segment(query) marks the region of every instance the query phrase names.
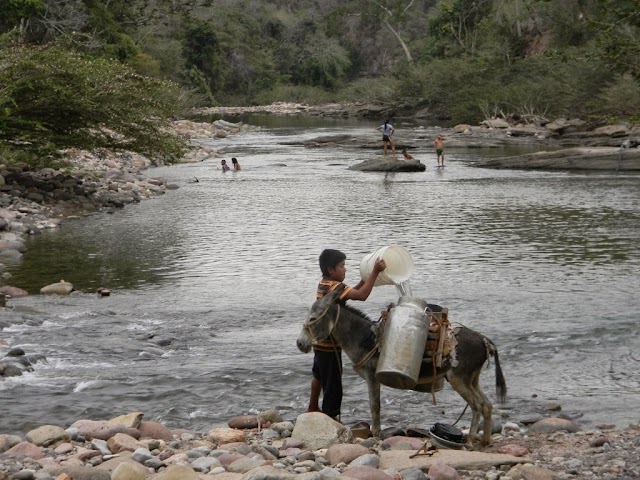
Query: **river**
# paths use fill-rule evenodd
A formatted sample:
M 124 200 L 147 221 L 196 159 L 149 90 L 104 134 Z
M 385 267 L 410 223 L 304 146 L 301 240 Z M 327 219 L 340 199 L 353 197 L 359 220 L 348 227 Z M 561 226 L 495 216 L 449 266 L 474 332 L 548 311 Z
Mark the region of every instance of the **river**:
M 473 159 L 505 152 L 447 148 L 446 168 L 438 169 L 428 141 L 413 153 L 428 166 L 426 172 L 389 174 L 349 171 L 346 166 L 382 153 L 359 148 L 305 148 L 290 142 L 341 133 L 378 136 L 373 124 L 359 121 L 280 118 L 261 129 L 211 142 L 239 159 L 243 171 L 222 173 L 218 160 L 158 168 L 148 173 L 178 184 L 182 188 L 115 212 L 74 220 L 30 239 L 22 264 L 11 268 L 11 284 L 32 291 L 61 279 L 72 282 L 80 292 L 67 297 L 35 295 L 11 301 L 1 317 L 12 325 L 0 332 L 0 339 L 46 359 L 33 372 L 0 381 L 0 433 L 22 432 L 45 423 L 66 426 L 80 418 L 105 419 L 131 411 L 144 411 L 145 418 L 202 432 L 225 423 L 230 417 L 276 407 L 290 420 L 306 409 L 312 355 L 299 353 L 294 345 L 319 280 L 318 256 L 323 248 L 339 248 L 348 255 L 346 284 L 356 284 L 360 259 L 381 246 L 398 243 L 411 251 L 416 267 L 410 283 L 415 294 L 449 308 L 451 319 L 484 333 L 497 344 L 510 398 L 496 413 L 513 420 L 542 411 L 548 402 L 561 403 L 564 412 L 586 426 L 608 421 L 624 427 L 636 417 L 640 402 L 640 337 L 637 332 L 640 304 L 640 174 L 490 170 L 473 167 Z M 447 386 L 433 406 L 429 395 L 382 387 L 382 426 L 413 424 L 427 428 L 436 421 L 454 422 L 466 404 Z M 345 360 L 343 422 L 369 419 L 366 387 Z M 361 308 L 376 319 L 382 306 L 398 298 L 394 286 L 377 287 Z M 482 373 L 482 384 L 491 399 L 495 399 L 493 365 Z M 112 289 L 110 297 L 95 296 L 98 286 Z M 397 138 L 413 126 L 397 125 Z M 434 133 L 428 128 L 419 130 L 427 139 Z M 469 424 L 469 412 L 460 423 Z

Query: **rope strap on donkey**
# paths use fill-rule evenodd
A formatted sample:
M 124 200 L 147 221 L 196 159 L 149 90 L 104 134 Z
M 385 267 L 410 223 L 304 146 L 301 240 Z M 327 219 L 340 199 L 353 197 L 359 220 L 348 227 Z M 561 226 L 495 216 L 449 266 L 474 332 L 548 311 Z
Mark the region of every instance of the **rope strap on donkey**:
M 375 354 L 379 352 L 381 344 L 380 340 L 378 339 L 379 335 L 376 335 L 376 341 L 372 349 L 361 359 L 353 365 L 353 370 L 357 371 L 363 367 Z M 388 317 L 388 310 L 382 313 L 378 321 L 380 325 L 384 328 L 384 325 Z

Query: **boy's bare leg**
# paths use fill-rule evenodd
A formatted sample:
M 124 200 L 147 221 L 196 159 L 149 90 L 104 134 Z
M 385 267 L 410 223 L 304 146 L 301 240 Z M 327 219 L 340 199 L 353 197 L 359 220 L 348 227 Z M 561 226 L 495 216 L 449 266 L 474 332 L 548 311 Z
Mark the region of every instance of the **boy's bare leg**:
M 321 410 L 319 406 L 319 399 L 322 388 L 321 382 L 315 377 L 312 377 L 311 386 L 310 398 L 308 407 L 307 412 L 320 412 Z

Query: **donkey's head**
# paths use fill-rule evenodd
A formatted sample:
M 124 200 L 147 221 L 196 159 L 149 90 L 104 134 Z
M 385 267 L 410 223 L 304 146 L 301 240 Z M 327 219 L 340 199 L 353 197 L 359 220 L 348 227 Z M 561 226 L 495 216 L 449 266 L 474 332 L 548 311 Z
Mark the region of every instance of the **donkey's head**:
M 330 293 L 319 299 L 311 306 L 304 328 L 313 341 L 320 341 L 329 338 L 338 320 L 339 314 L 339 309 L 338 300 L 345 287 L 344 285 L 341 285 Z

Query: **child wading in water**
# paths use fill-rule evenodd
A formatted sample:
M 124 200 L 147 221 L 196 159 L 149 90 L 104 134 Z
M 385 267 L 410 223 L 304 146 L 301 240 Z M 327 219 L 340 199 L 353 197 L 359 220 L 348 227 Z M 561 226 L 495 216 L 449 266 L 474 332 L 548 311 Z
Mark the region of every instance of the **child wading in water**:
M 341 403 L 343 394 L 341 378 L 342 370 L 341 348 L 335 344 L 329 339 L 322 341 L 313 342 L 314 360 L 312 370 L 311 394 L 307 412 L 321 411 L 333 418 L 337 419 L 340 415 Z M 318 258 L 322 276 L 316 295 L 316 299 L 321 298 L 343 284 L 346 273 L 345 261 L 347 255 L 337 250 L 325 249 Z M 363 301 L 367 299 L 379 274 L 387 267 L 383 259 L 378 259 L 375 263 L 372 272 L 366 280 L 362 280 L 354 287 L 345 286 L 338 300 L 343 304 L 349 299 Z M 321 391 L 323 393 L 322 410 L 319 406 L 319 399 Z
M 437 136 L 434 142 L 434 145 L 436 149 L 437 157 L 437 166 L 441 166 L 444 167 L 444 149 L 443 145 L 444 137 L 441 135 L 437 135 Z

